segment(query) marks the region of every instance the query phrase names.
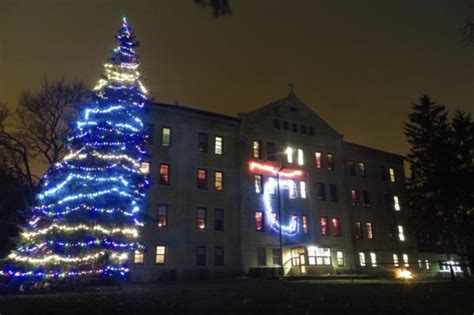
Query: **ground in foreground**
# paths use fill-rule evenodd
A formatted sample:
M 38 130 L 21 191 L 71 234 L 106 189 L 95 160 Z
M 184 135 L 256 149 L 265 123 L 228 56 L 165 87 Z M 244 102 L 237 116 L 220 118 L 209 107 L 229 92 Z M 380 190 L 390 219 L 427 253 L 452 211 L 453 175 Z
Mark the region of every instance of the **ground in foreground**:
M 0 296 L 0 315 L 22 314 L 191 314 L 349 314 L 474 314 L 474 282 L 414 282 L 380 281 L 313 280 L 291 281 L 244 279 L 225 280 L 174 282 L 142 285 L 138 284 L 127 284 L 120 287 L 115 286 L 90 288 L 83 292 L 24 295 L 10 295 Z

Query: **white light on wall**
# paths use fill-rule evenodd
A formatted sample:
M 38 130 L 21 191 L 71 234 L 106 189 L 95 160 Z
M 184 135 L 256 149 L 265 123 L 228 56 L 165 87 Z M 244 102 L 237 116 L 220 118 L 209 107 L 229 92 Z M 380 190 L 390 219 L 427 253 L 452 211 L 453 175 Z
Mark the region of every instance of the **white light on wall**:
M 306 199 L 307 196 L 306 191 L 306 183 L 303 181 L 301 181 L 300 184 L 300 194 L 302 199 Z
M 294 152 L 293 148 L 289 147 L 287 147 L 285 151 L 285 152 L 287 155 L 287 162 L 289 163 L 293 163 L 293 150 Z
M 297 152 L 297 159 L 298 165 L 304 165 L 304 160 L 303 151 L 302 149 L 298 149 Z

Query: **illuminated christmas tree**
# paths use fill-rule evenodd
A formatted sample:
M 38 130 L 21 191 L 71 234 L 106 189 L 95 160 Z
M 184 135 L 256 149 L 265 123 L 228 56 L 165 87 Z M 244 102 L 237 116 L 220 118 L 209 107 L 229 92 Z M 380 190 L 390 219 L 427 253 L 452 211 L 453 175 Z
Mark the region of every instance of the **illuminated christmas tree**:
M 68 140 L 68 155 L 46 174 L 28 225 L 21 236 L 23 244 L 8 256 L 8 266 L 0 273 L 12 277 L 44 279 L 66 277 L 116 275 L 124 276 L 128 273 L 127 263 L 134 251 L 143 249 L 137 241 L 141 224 L 141 212 L 145 205 L 145 191 L 149 182 L 141 167 L 146 154 L 144 148 L 146 140 L 142 118 L 146 101 L 146 91 L 140 80 L 138 59 L 135 50 L 138 44 L 124 17 L 116 40 L 120 43 L 105 66 L 105 74 L 96 87 L 92 103 L 84 105 Z

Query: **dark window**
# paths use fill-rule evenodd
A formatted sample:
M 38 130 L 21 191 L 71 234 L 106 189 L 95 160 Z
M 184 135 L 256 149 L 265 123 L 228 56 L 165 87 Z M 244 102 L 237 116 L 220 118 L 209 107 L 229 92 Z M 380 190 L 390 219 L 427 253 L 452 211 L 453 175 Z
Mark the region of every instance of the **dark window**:
M 145 124 L 144 132 L 146 136 L 146 143 L 149 144 L 153 144 L 154 136 L 154 125 L 152 124 L 146 123 L 148 124 Z
M 159 184 L 162 185 L 169 185 L 170 183 L 170 166 L 171 165 L 162 163 L 160 164 L 159 179 Z
M 332 202 L 337 202 L 338 200 L 337 192 L 337 188 L 336 184 L 330 184 L 330 197 Z
M 305 215 L 303 215 L 302 218 L 302 226 L 303 234 L 308 234 L 309 232 L 309 221 L 307 216 Z
M 352 205 L 355 206 L 359 206 L 360 204 L 360 202 L 359 193 L 357 189 L 352 189 L 351 191 L 351 195 Z
M 326 201 L 327 200 L 326 195 L 326 187 L 324 183 L 318 183 L 318 199 L 322 201 Z
M 296 123 L 292 123 L 292 131 L 296 133 L 298 132 L 298 125 Z
M 387 179 L 387 170 L 385 166 L 380 166 L 381 176 L 382 181 L 387 181 L 388 177 Z
M 356 239 L 362 239 L 363 235 L 362 234 L 362 226 L 360 221 L 355 221 L 355 235 Z
M 258 247 L 256 248 L 257 258 L 257 264 L 260 265 L 265 266 L 267 265 L 266 258 L 266 249 L 263 247 Z
M 300 133 L 302 134 L 306 134 L 307 132 L 306 126 L 304 125 L 300 125 Z
M 388 224 L 388 234 L 389 240 L 394 241 L 396 238 L 395 232 L 395 228 L 394 225 L 390 224 L 389 226 Z
M 321 235 L 326 236 L 330 235 L 329 234 L 328 217 L 324 216 L 322 216 L 320 217 Z
M 223 231 L 224 229 L 224 209 L 215 209 L 214 218 L 214 230 L 217 231 Z
M 312 127 L 308 127 L 309 134 L 310 136 L 314 136 L 314 128 Z
M 280 129 L 280 121 L 279 119 L 275 119 L 273 120 L 274 124 L 274 128 L 279 129 Z
M 202 230 L 206 229 L 207 214 L 207 210 L 206 208 L 198 207 L 196 210 L 196 227 L 198 230 Z
M 208 188 L 207 179 L 207 170 L 205 169 L 198 169 L 197 172 L 197 188 L 200 189 L 206 190 Z
M 204 133 L 199 133 L 198 136 L 198 151 L 201 152 L 205 153 L 208 152 L 208 134 Z
M 168 213 L 168 205 L 164 204 L 160 204 L 158 205 L 157 214 L 157 225 L 160 229 L 161 228 L 167 227 L 168 223 L 167 215 Z
M 384 196 L 384 206 L 386 210 L 391 210 L 393 204 L 393 200 L 390 194 L 385 193 Z
M 272 248 L 272 261 L 273 265 L 281 265 L 281 253 L 279 248 Z
M 254 140 L 253 143 L 252 147 L 253 153 L 253 158 L 260 159 L 262 158 L 262 148 L 261 141 Z
M 327 155 L 327 160 L 328 170 L 330 171 L 334 171 L 335 169 L 335 163 L 333 154 L 329 153 Z
M 347 162 L 348 172 L 350 176 L 354 176 L 356 175 L 355 162 L 352 160 L 350 160 Z
M 283 128 L 284 130 L 288 130 L 289 128 L 289 122 L 287 121 L 283 121 Z
M 276 150 L 275 143 L 268 142 L 267 145 L 267 160 L 271 161 L 275 161 L 276 159 L 276 155 L 275 157 Z
M 206 247 L 204 246 L 197 246 L 196 249 L 196 265 L 199 266 L 205 266 L 206 264 Z
M 171 145 L 171 128 L 167 127 L 162 127 L 161 141 L 161 145 L 165 147 L 167 147 Z
M 214 250 L 214 262 L 215 266 L 223 266 L 224 264 L 224 248 L 222 247 L 215 247 Z
M 369 192 L 367 191 L 363 191 L 363 203 L 365 207 L 370 207 L 370 203 Z
M 332 219 L 332 223 L 333 235 L 336 236 L 341 236 L 341 232 L 340 219 L 336 217 Z
M 265 228 L 264 221 L 264 213 L 261 211 L 256 211 L 255 214 L 255 227 L 257 232 L 264 232 Z
M 367 177 L 366 169 L 365 164 L 364 162 L 359 162 L 358 164 L 359 172 L 360 176 L 365 178 L 366 177 Z

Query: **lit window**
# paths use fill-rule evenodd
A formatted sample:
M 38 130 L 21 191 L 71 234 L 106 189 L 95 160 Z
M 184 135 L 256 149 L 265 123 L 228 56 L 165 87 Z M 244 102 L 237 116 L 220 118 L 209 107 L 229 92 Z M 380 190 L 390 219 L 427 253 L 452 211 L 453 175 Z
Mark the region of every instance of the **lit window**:
M 395 182 L 396 180 L 395 176 L 395 172 L 393 168 L 389 168 L 390 183 L 391 182 Z
M 168 164 L 162 164 L 164 163 L 160 164 L 160 173 L 159 184 L 162 185 L 169 185 L 170 183 L 170 178 L 169 174 L 170 170 L 170 165 Z
M 307 196 L 306 191 L 306 183 L 303 181 L 301 181 L 300 184 L 300 194 L 302 199 L 306 199 Z
M 421 259 L 418 259 L 418 265 L 419 269 L 422 269 L 423 268 L 423 264 Z
M 198 169 L 197 174 L 197 188 L 200 189 L 206 190 L 208 188 L 207 185 L 207 170 L 205 169 Z
M 204 230 L 206 227 L 206 223 L 207 209 L 205 208 L 200 207 L 196 209 L 196 226 L 198 230 Z
M 399 240 L 401 241 L 405 241 L 405 238 L 403 226 L 399 225 L 398 226 L 398 232 Z
M 394 267 L 399 267 L 399 259 L 397 254 L 393 254 L 393 261 Z
M 255 214 L 255 227 L 257 232 L 264 232 L 264 213 L 261 211 L 256 211 Z
M 320 152 L 315 152 L 315 165 L 317 169 L 321 169 L 322 167 L 322 153 Z
M 327 161 L 328 169 L 329 171 L 333 171 L 335 170 L 335 166 L 334 155 L 330 153 L 328 153 L 327 156 Z
M 196 265 L 199 266 L 205 266 L 206 264 L 206 247 L 204 246 L 196 246 Z
M 276 155 L 275 157 L 276 152 L 276 148 L 275 143 L 268 142 L 267 145 L 267 160 L 271 161 L 275 161 L 276 159 Z
M 215 209 L 214 218 L 214 230 L 217 231 L 223 231 L 224 229 L 224 209 Z
M 162 130 L 161 141 L 161 145 L 165 147 L 166 147 L 170 146 L 171 142 L 171 128 L 167 127 L 163 127 Z
M 164 204 L 159 204 L 158 207 L 157 211 L 158 213 L 158 222 L 157 224 L 159 228 L 163 228 L 167 226 L 167 219 L 168 205 Z
M 370 207 L 370 203 L 369 192 L 367 191 L 363 191 L 363 199 L 364 207 Z
M 218 191 L 223 191 L 223 172 L 219 171 L 215 171 L 215 184 L 214 182 L 215 190 Z
M 303 234 L 307 234 L 309 233 L 308 218 L 306 215 L 303 215 L 302 218 L 302 222 Z
M 363 162 L 359 162 L 358 165 L 359 169 L 359 173 L 361 177 L 365 177 L 367 176 L 366 172 L 365 163 Z
M 296 184 L 294 180 L 289 180 L 290 184 L 289 185 L 289 195 L 290 199 L 295 199 L 297 196 L 297 189 Z
M 393 196 L 393 202 L 394 210 L 399 211 L 401 210 L 399 202 L 399 200 L 398 196 Z
M 265 266 L 267 265 L 266 256 L 266 251 L 265 247 L 258 247 L 256 248 L 257 260 L 257 264 L 260 265 Z
M 134 253 L 134 263 L 137 264 L 143 264 L 144 262 L 144 254 L 143 250 L 136 250 Z
M 350 176 L 355 176 L 356 174 L 355 166 L 355 162 L 353 160 L 349 160 L 347 163 L 348 171 Z
M 293 163 L 293 151 L 294 151 L 291 147 L 287 147 L 285 151 L 285 152 L 287 156 L 287 162 L 289 163 Z
M 408 256 L 407 254 L 403 254 L 403 257 L 404 267 L 409 267 L 409 261 Z
M 208 152 L 208 134 L 204 133 L 199 133 L 198 136 L 198 152 L 200 152 L 204 153 Z
M 214 153 L 217 155 L 222 155 L 224 154 L 223 145 L 223 138 L 219 136 L 216 136 L 215 139 L 215 148 Z
M 259 141 L 253 141 L 253 158 L 260 159 L 261 159 L 262 155 L 261 150 L 261 142 Z
M 320 216 L 321 233 L 324 237 L 325 236 L 329 235 L 328 220 L 329 219 L 325 216 L 322 216 L 321 218 Z
M 337 190 L 337 186 L 334 184 L 330 184 L 330 197 L 332 202 L 336 202 L 338 201 Z
M 351 191 L 351 195 L 352 205 L 355 206 L 359 206 L 360 204 L 359 194 L 357 189 L 352 189 Z
M 326 201 L 326 187 L 324 183 L 318 183 L 318 199 L 322 201 Z
M 366 225 L 367 239 L 372 240 L 373 238 L 373 233 L 372 224 L 369 222 L 367 222 Z
M 155 263 L 158 264 L 165 264 L 166 258 L 166 247 L 164 246 L 156 246 L 156 254 Z
M 341 230 L 340 223 L 340 219 L 336 217 L 332 219 L 332 223 L 333 235 L 336 236 L 341 236 Z
M 271 224 L 273 225 L 277 223 L 278 221 L 278 213 L 276 212 L 272 212 L 271 220 Z
M 425 260 L 425 265 L 427 270 L 430 270 L 430 262 L 427 260 Z
M 343 267 L 345 264 L 344 253 L 341 251 L 337 251 L 336 253 L 337 263 L 338 267 Z
M 262 175 L 256 174 L 255 173 L 254 178 L 255 191 L 257 194 L 261 194 L 263 192 L 262 189 Z
M 214 265 L 217 266 L 223 266 L 224 264 L 224 248 L 222 247 L 215 247 L 214 250 Z
M 377 265 L 376 253 L 372 252 L 371 251 L 370 255 L 372 267 L 376 267 Z
M 308 256 L 308 263 L 311 265 L 324 265 L 329 266 L 333 263 L 331 263 L 331 258 L 330 249 L 328 248 L 322 248 L 314 246 L 310 246 L 307 248 Z M 301 254 L 296 252 L 297 256 Z
M 362 233 L 362 226 L 360 221 L 355 221 L 355 235 L 356 239 L 362 239 L 363 234 Z
M 150 170 L 150 163 L 148 162 L 142 162 L 140 166 L 140 172 L 143 174 L 149 174 Z
M 269 193 L 272 195 L 276 195 L 277 191 L 277 185 L 276 178 L 274 177 L 268 177 L 268 179 L 267 181 L 269 185 Z
M 303 151 L 302 149 L 298 149 L 297 152 L 297 159 L 298 165 L 304 165 L 304 156 Z
M 365 253 L 361 252 L 359 252 L 359 256 L 360 266 L 366 266 Z

